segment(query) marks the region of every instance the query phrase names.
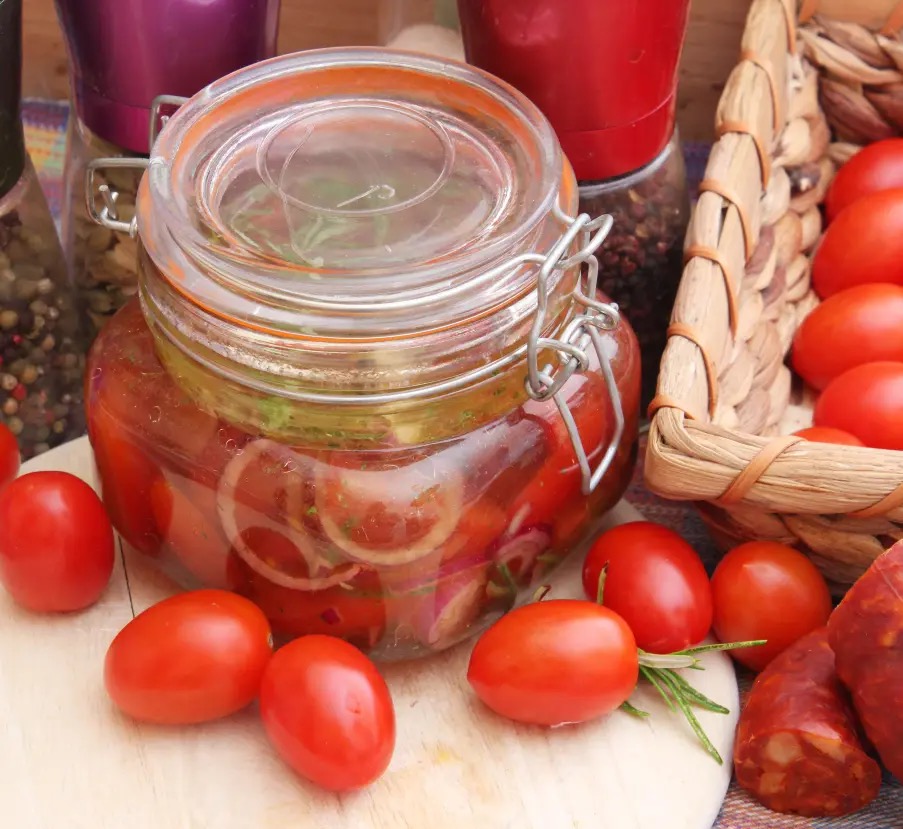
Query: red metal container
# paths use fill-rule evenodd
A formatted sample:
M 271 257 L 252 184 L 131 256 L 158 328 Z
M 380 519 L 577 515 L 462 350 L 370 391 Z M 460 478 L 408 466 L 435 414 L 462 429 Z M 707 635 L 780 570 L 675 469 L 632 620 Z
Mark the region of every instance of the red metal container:
M 551 121 L 580 181 L 600 180 L 622 175 L 650 163 L 664 149 L 674 131 L 678 64 L 688 20 L 689 0 L 459 0 L 459 13 L 468 61 L 508 81 L 532 99 Z

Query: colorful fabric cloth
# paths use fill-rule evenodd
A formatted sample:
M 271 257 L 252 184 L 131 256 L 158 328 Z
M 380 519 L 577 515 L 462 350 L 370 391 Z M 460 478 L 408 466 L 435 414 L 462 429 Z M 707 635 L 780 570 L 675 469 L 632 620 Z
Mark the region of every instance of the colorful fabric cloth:
M 784 817 L 771 812 L 759 805 L 734 785 L 729 791 L 720 815 L 713 829 L 901 829 L 903 825 L 903 786 L 888 778 L 879 798 L 871 807 L 852 817 L 839 820 L 820 820 Z M 54 215 L 59 216 L 62 199 L 62 169 L 65 150 L 65 132 L 69 109 L 65 103 L 28 100 L 24 109 L 27 143 L 36 169 Z M 688 504 L 665 501 L 654 496 L 643 487 L 641 459 L 627 497 L 648 519 L 668 526 L 682 534 L 700 552 L 710 569 L 714 565 L 718 556 L 704 526 L 694 509 Z M 690 143 L 685 146 L 688 175 L 693 192 L 701 179 L 708 154 L 708 144 Z M 749 688 L 749 676 L 741 675 L 741 689 Z M 649 829 L 669 829 L 669 827 L 649 827 Z

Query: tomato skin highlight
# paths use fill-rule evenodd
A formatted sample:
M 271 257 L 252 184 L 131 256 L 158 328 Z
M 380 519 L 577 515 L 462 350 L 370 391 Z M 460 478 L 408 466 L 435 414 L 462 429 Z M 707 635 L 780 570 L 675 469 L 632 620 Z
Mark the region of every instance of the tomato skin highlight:
M 850 369 L 869 362 L 903 360 L 903 286 L 877 283 L 853 287 L 833 295 L 816 307 L 803 321 L 795 334 L 791 356 L 794 371 L 809 385 L 818 390 L 824 389 L 831 380 Z
M 793 434 L 797 436 L 802 437 L 811 442 L 816 442 L 865 447 L 865 444 L 855 436 L 843 430 L 835 428 L 814 426 L 799 430 Z
M 784 544 L 766 541 L 757 541 L 740 545 L 727 553 L 717 566 L 712 578 L 712 588 L 714 603 L 714 632 L 721 642 L 732 642 L 766 639 L 765 645 L 729 651 L 731 656 L 741 664 L 757 672 L 763 670 L 773 659 L 803 636 L 826 624 L 832 609 L 831 596 L 826 582 L 818 569 L 804 554 Z
M 890 138 L 875 142 L 865 147 L 839 168 L 826 194 L 825 205 L 828 222 L 832 221 L 842 210 L 862 197 L 881 190 L 903 187 L 903 138 Z
M 517 608 L 504 616 L 482 635 L 473 649 L 467 673 L 468 681 L 481 701 L 499 715 L 518 722 L 549 726 L 588 721 L 612 712 L 626 700 L 636 687 L 639 667 L 635 638 L 626 622 L 610 609 L 591 602 L 567 599 L 540 601 Z
M 349 791 L 365 787 L 382 775 L 389 766 L 396 741 L 395 713 L 388 687 L 373 663 L 351 644 L 331 636 L 311 635 L 294 640 L 278 650 L 265 671 L 260 694 L 260 710 L 266 733 L 279 754 L 297 774 L 330 791 Z
M 20 466 L 20 454 L 16 438 L 4 424 L 0 423 L 0 489 L 15 478 Z
M 819 296 L 824 299 L 848 288 L 881 280 L 886 283 L 903 284 L 903 187 L 874 193 L 862 197 L 840 213 L 828 227 L 814 255 L 812 273 L 812 284 Z
M 100 500 L 92 488 L 79 478 L 65 472 L 34 472 L 19 477 L 0 490 L 0 581 L 18 604 L 34 612 L 67 612 L 81 610 L 95 603 L 108 585 L 113 570 L 115 547 L 112 527 Z
M 648 652 L 666 654 L 697 644 L 708 634 L 712 624 L 713 608 L 709 577 L 698 554 L 680 535 L 666 527 L 648 521 L 638 521 L 616 526 L 601 535 L 588 553 L 583 570 L 583 586 L 588 600 L 596 601 L 602 567 L 608 564 L 602 603 L 622 617 L 632 629 L 638 647 Z
M 853 368 L 833 380 L 822 393 L 816 402 L 813 414 L 815 426 L 836 428 L 851 433 L 868 447 L 901 450 L 903 446 L 903 362 L 875 362 Z
M 272 655 L 272 639 L 269 625 L 262 611 L 247 599 L 225 590 L 198 590 L 175 595 L 152 606 L 138 615 L 117 634 L 107 652 L 104 669 L 104 681 L 108 695 L 121 711 L 136 720 L 163 725 L 189 725 L 219 719 L 241 710 L 257 697 L 264 670 Z

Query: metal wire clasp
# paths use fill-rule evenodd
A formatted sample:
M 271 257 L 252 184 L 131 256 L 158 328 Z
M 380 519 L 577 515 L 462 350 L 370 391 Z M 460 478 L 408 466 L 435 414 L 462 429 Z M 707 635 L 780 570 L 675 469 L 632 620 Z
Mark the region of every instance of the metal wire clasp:
M 599 264 L 595 254 L 611 230 L 614 221 L 609 214 L 591 220 L 587 213 L 571 218 L 556 208 L 556 218 L 566 225 L 566 231 L 545 257 L 537 277 L 537 307 L 527 344 L 528 375 L 525 381 L 526 392 L 534 400 L 543 401 L 553 399 L 563 420 L 573 445 L 582 476 L 582 492 L 588 495 L 598 486 L 615 456 L 625 428 L 622 402 L 609 358 L 599 331 L 615 329 L 621 320 L 617 304 L 604 303 L 596 299 Z M 574 418 L 561 392 L 564 385 L 576 373 L 586 371 L 591 363 L 586 348 L 593 346 L 601 367 L 615 417 L 614 434 L 597 467 L 592 469 Z M 579 315 L 571 320 L 558 339 L 542 337 L 548 306 L 548 281 L 554 271 L 568 269 L 577 265 L 585 266 L 586 289 L 580 282 L 574 293 L 574 299 L 584 308 Z M 560 364 L 557 369 L 551 364 L 539 366 L 539 352 L 550 349 L 557 352 Z M 566 255 L 579 237 L 583 246 L 572 256 Z
M 87 208 L 90 216 L 97 223 L 111 230 L 121 233 L 125 233 L 134 238 L 137 233 L 137 215 L 129 221 L 120 220 L 117 205 L 120 194 L 104 182 L 97 189 L 95 179 L 98 170 L 113 168 L 128 168 L 144 170 L 149 166 L 149 160 L 142 158 L 132 158 L 112 157 L 92 160 L 87 166 L 85 183 L 86 189 Z M 103 208 L 98 208 L 97 193 L 102 197 Z
M 111 230 L 121 233 L 125 233 L 134 238 L 137 233 L 137 215 L 127 222 L 120 219 L 117 204 L 120 194 L 105 182 L 95 189 L 97 171 L 112 168 L 146 170 L 149 165 L 149 160 L 141 157 L 108 157 L 93 160 L 88 164 L 85 183 L 88 213 L 95 222 Z M 176 109 L 188 101 L 188 98 L 169 95 L 160 95 L 153 100 L 150 111 L 149 122 L 149 142 L 148 147 L 152 150 L 160 131 L 171 115 L 161 113 L 165 107 Z M 98 208 L 97 193 L 101 196 L 103 206 Z

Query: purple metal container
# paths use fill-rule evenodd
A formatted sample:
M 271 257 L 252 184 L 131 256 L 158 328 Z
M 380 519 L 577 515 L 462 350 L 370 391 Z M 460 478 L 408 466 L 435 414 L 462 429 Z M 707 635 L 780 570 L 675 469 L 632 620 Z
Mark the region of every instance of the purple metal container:
M 73 95 L 78 115 L 90 130 L 102 138 L 135 153 L 147 154 L 150 107 L 154 97 L 163 94 L 189 97 L 217 78 L 275 54 L 280 0 L 55 0 L 58 14 L 67 39 L 73 83 Z

